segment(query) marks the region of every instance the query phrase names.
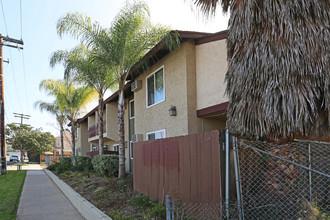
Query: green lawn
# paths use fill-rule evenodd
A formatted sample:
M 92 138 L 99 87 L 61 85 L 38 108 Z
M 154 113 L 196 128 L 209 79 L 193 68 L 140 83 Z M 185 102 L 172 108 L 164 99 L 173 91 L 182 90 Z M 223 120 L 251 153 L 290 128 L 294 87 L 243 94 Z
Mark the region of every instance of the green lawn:
M 15 220 L 16 218 L 17 211 L 21 194 L 24 182 L 26 175 L 26 171 L 7 171 L 9 172 L 5 175 L 0 175 L 0 219 L 3 220 Z

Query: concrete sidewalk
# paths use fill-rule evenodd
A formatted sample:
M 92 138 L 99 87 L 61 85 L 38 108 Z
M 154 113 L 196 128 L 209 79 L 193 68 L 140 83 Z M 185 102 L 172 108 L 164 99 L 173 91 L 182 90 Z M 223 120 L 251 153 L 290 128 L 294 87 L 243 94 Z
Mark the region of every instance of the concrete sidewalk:
M 43 170 L 43 167 L 40 166 L 40 164 L 25 164 L 20 168 L 23 170 Z M 7 165 L 7 170 L 17 170 L 17 165 Z
M 64 195 L 53 182 L 45 173 L 44 171 L 35 171 L 29 170 L 26 177 L 18 209 L 17 216 L 17 220 L 45 220 L 43 219 L 52 220 L 82 220 L 84 219 L 79 212 L 75 209 Z

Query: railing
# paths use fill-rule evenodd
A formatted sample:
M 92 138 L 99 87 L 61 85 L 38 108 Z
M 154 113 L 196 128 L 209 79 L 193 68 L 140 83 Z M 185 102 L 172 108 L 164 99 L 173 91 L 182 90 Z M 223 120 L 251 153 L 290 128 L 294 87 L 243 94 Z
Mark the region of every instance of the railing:
M 92 152 L 87 152 L 86 155 L 89 156 L 93 157 L 94 156 L 99 155 L 99 151 L 90 151 Z M 104 151 L 103 154 L 118 155 L 119 154 L 118 151 Z
M 96 136 L 99 135 L 99 128 L 98 124 L 96 124 L 94 125 L 89 127 L 88 130 L 88 138 L 91 138 Z M 103 131 L 105 134 L 106 130 L 106 122 L 104 119 L 103 124 Z

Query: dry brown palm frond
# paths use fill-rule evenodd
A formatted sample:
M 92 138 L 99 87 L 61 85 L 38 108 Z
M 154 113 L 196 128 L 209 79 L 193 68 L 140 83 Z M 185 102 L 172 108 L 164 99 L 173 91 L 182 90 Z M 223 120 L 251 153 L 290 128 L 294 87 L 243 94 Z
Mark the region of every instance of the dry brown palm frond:
M 232 1 L 233 0 L 193 0 L 194 4 L 201 9 L 204 13 L 209 14 L 214 14 L 217 7 L 220 2 L 222 7 L 222 8 L 224 12 L 227 12 Z
M 253 0 L 237 0 L 231 2 L 230 8 L 231 12 L 228 33 L 228 58 L 230 65 L 226 76 L 227 86 L 227 93 L 230 99 L 227 117 L 227 126 L 234 131 L 249 137 L 264 137 L 270 134 L 280 137 L 287 136 L 297 133 L 307 136 L 330 136 L 330 51 L 330 15 L 330 5 L 328 0 L 273 1 Z M 214 1 L 200 0 L 198 4 L 207 9 L 212 6 Z

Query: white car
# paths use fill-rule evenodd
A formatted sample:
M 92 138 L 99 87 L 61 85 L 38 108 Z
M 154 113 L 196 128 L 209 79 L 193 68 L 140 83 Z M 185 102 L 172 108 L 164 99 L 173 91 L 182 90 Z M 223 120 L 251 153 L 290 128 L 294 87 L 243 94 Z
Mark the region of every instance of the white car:
M 24 158 L 24 163 L 28 163 L 29 162 L 29 158 L 27 157 Z
M 19 157 L 17 155 L 13 155 L 10 157 L 10 161 L 14 161 L 19 162 Z

